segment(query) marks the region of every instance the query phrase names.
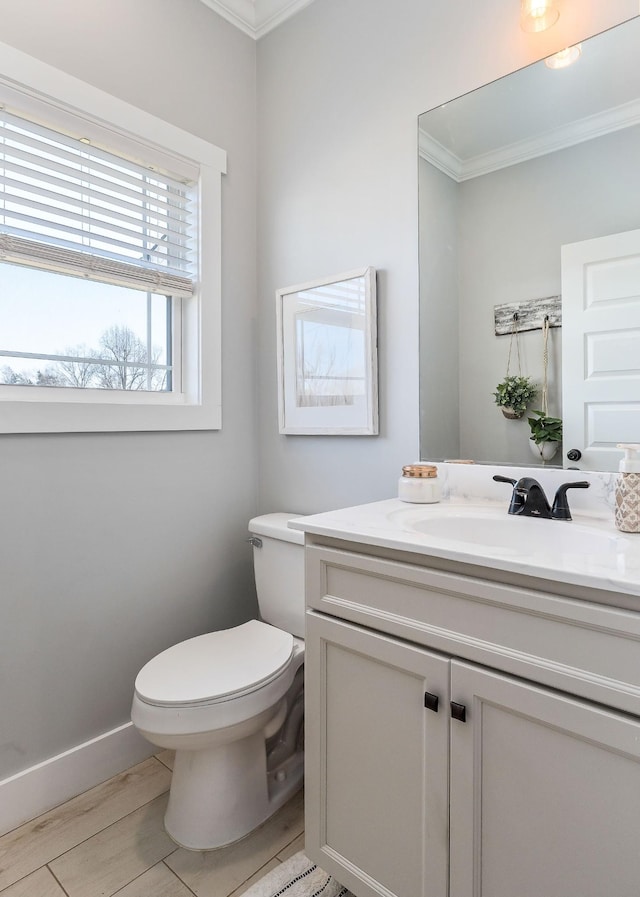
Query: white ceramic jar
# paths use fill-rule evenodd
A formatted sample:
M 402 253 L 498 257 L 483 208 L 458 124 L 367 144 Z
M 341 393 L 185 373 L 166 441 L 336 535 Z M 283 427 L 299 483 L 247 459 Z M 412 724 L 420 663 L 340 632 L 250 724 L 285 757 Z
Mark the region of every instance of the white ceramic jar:
M 418 464 L 403 466 L 401 477 L 398 484 L 398 498 L 403 501 L 414 503 L 435 503 L 439 501 L 441 496 L 441 489 L 437 474 L 437 469 L 436 465 Z

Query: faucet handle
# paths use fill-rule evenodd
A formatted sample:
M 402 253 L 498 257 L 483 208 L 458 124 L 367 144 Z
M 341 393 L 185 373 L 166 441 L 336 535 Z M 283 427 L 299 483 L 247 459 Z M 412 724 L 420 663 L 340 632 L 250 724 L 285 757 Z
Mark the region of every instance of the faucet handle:
M 555 496 L 551 514 L 553 519 L 564 520 L 571 520 L 572 518 L 566 494 L 567 490 L 573 488 L 580 488 L 582 489 L 589 488 L 590 483 L 586 481 L 577 481 L 563 484 L 558 488 Z
M 520 514 L 524 509 L 526 501 L 526 494 L 521 490 L 517 488 L 521 480 L 518 480 L 500 475 L 494 475 L 493 480 L 497 482 L 502 482 L 510 484 L 514 487 L 511 496 L 508 512 L 509 514 L 514 515 Z
M 493 480 L 497 482 L 501 482 L 508 483 L 515 486 L 517 482 L 515 479 L 498 475 L 494 475 Z

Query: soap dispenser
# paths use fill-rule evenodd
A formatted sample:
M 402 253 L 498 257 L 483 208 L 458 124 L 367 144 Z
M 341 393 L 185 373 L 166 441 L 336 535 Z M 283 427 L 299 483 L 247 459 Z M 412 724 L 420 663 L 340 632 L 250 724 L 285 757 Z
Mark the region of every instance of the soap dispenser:
M 620 462 L 615 491 L 615 524 L 618 529 L 627 533 L 640 533 L 640 444 L 618 444 L 618 448 L 624 450 L 625 456 Z

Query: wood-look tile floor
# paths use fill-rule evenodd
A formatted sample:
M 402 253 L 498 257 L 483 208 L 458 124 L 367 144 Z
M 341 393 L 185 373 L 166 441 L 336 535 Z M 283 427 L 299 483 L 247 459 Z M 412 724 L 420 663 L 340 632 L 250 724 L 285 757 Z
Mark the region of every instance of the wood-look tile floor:
M 239 897 L 257 880 L 304 846 L 303 796 L 301 792 L 251 835 L 233 845 L 214 851 L 193 852 L 177 847 L 162 828 L 170 781 L 172 752 L 162 752 L 12 831 L 0 837 L 0 897 L 143 897 Z

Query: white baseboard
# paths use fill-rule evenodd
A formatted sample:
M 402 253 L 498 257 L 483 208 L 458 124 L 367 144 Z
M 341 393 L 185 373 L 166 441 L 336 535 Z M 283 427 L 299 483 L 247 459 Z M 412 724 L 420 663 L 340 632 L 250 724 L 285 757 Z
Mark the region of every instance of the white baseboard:
M 154 747 L 140 735 L 130 722 L 100 736 L 40 763 L 0 782 L 0 835 L 35 817 L 123 771 L 152 755 Z

